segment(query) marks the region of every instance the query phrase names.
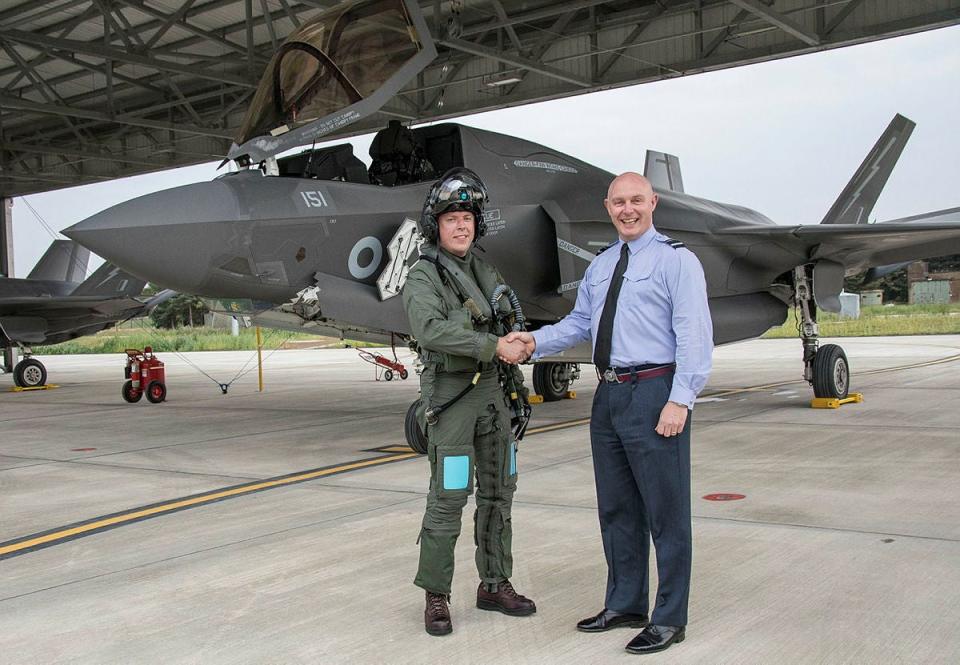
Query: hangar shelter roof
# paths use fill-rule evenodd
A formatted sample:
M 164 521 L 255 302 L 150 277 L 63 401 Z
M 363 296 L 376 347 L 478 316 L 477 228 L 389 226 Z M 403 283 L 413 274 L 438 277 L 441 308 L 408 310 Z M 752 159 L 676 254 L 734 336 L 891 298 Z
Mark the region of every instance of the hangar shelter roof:
M 240 132 L 261 78 L 286 37 L 324 11 L 340 11 L 348 4 L 323 0 L 0 0 L 0 196 L 15 196 L 225 158 Z M 438 55 L 374 113 L 328 134 L 326 138 L 355 134 L 385 126 L 390 119 L 416 123 L 774 59 L 960 23 L 960 0 L 547 0 L 407 0 L 424 18 Z

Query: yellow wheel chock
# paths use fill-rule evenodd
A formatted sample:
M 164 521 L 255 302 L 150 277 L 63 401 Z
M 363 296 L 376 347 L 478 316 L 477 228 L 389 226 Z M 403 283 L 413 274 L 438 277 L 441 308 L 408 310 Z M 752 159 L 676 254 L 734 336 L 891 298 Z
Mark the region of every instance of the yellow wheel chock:
M 530 404 L 540 404 L 544 403 L 544 396 L 534 394 L 529 396 L 529 400 L 528 400 Z M 577 395 L 576 391 L 567 391 L 562 399 L 576 399 Z
M 41 386 L 25 387 L 13 386 L 9 388 L 8 392 L 21 392 L 34 391 L 55 389 L 61 386 L 54 384 L 46 384 Z
M 862 393 L 850 393 L 847 398 L 842 399 L 834 398 L 814 398 L 811 402 L 811 407 L 821 409 L 838 409 L 841 405 L 851 403 L 861 403 L 864 401 Z

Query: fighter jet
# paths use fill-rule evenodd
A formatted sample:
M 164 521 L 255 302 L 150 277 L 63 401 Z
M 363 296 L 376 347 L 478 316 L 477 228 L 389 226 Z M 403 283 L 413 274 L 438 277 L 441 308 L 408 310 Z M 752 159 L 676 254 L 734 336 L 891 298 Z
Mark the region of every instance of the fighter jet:
M 16 386 L 28 388 L 46 385 L 47 371 L 43 364 L 31 355 L 31 346 L 41 344 L 53 344 L 98 332 L 124 320 L 140 315 L 170 295 L 165 293 L 146 302 L 136 299 L 146 283 L 109 263 L 103 265 L 84 281 L 90 251 L 70 240 L 55 240 L 38 262 L 26 279 L 0 278 L 0 348 L 19 347 L 26 357 L 14 367 L 13 378 Z
M 570 311 L 585 270 L 597 251 L 617 239 L 601 202 L 613 174 L 568 155 L 519 138 L 450 123 L 408 129 L 393 123 L 371 145 L 372 167 L 367 169 L 347 143 L 278 157 L 281 152 L 315 141 L 333 130 L 371 118 L 436 53 L 415 3 L 403 3 L 407 13 L 376 14 L 390 2 L 362 2 L 333 9 L 291 35 L 269 64 L 229 158 L 252 167 L 210 181 L 151 194 L 113 207 L 72 226 L 64 233 L 136 275 L 170 288 L 218 300 L 223 311 L 251 316 L 261 324 L 373 340 L 408 340 L 411 332 L 398 295 L 418 247 L 416 223 L 434 175 L 461 165 L 482 175 L 492 200 L 485 214 L 488 232 L 479 245 L 519 296 L 530 329 L 556 321 Z M 649 152 L 646 171 L 660 197 L 654 225 L 695 252 L 705 268 L 717 345 L 754 337 L 783 322 L 791 306 L 799 311 L 805 375 L 818 397 L 845 397 L 849 387 L 849 366 L 840 346 L 817 344 L 816 307 L 837 312 L 844 276 L 878 266 L 960 252 L 960 224 L 953 222 L 865 224 L 915 124 L 897 115 L 819 225 L 782 226 L 753 210 L 686 194 L 677 157 Z M 548 400 L 561 397 L 592 354 L 585 345 L 534 366 L 534 389 Z

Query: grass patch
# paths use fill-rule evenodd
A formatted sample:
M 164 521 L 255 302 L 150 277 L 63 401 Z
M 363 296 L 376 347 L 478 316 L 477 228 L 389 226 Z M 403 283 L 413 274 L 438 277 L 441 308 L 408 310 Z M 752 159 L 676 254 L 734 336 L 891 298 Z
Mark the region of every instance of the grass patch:
M 960 334 L 960 304 L 945 304 L 943 305 L 891 305 L 862 307 L 860 319 L 841 318 L 836 314 L 818 310 L 818 321 L 821 337 L 853 337 L 943 334 Z M 795 310 L 791 310 L 783 326 L 769 330 L 762 338 L 798 338 Z
M 228 330 L 201 327 L 170 329 L 158 329 L 138 321 L 130 321 L 117 328 L 54 345 L 33 347 L 33 352 L 39 355 L 123 353 L 126 348 L 141 349 L 145 346 L 151 346 L 156 353 L 177 351 L 184 352 L 238 350 L 257 350 L 256 336 L 254 328 L 240 330 L 239 336 L 233 337 Z M 316 342 L 317 346 L 328 348 L 360 347 L 377 346 L 363 342 L 358 342 L 289 331 L 262 328 L 264 349 L 273 349 L 283 344 L 293 345 L 299 342 Z M 302 348 L 302 344 L 297 344 L 297 348 Z

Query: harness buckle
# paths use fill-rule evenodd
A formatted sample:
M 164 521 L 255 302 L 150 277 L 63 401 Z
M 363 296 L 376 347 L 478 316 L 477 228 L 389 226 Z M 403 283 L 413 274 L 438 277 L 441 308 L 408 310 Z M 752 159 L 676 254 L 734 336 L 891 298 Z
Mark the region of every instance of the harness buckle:
M 619 378 L 616 372 L 613 368 L 608 368 L 603 371 L 602 376 L 603 380 L 610 383 L 619 383 Z

